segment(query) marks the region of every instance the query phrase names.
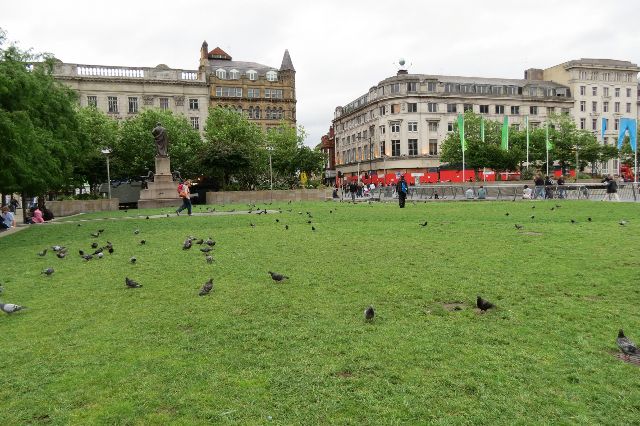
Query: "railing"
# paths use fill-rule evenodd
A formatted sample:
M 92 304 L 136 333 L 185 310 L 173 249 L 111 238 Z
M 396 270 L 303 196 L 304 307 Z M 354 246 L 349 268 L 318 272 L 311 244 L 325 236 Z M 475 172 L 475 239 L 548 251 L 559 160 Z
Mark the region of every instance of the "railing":
M 87 66 L 81 66 L 79 65 L 76 67 L 78 76 L 94 76 L 115 77 L 144 78 L 145 74 L 143 69 L 128 68 L 120 67 Z

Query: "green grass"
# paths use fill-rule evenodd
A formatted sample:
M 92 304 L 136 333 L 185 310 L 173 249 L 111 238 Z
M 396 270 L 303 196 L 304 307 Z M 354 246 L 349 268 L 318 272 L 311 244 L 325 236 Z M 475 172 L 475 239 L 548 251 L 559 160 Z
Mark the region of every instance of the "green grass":
M 4 286 L 3 301 L 26 305 L 28 310 L 0 317 L 2 373 L 0 377 L 0 411 L 4 424 L 266 424 L 469 424 L 626 424 L 640 420 L 640 368 L 615 359 L 615 336 L 621 326 L 634 341 L 640 341 L 640 217 L 637 204 L 565 201 L 560 209 L 550 210 L 557 202 L 469 202 L 410 204 L 402 211 L 394 204 L 298 203 L 268 206 L 283 208 L 283 214 L 206 216 L 94 221 L 36 226 L 0 239 L 0 281 Z M 105 228 L 98 242 L 112 241 L 116 251 L 102 260 L 82 261 L 76 250 L 90 248 L 90 233 Z M 183 252 L 181 245 L 187 235 L 215 238 L 214 264 L 207 265 L 197 247 Z M 35 253 L 56 243 L 70 247 L 69 259 L 39 258 Z M 480 316 L 474 308 L 477 293 L 496 303 L 499 309 Z M 211 276 L 216 286 L 209 297 L 197 297 L 199 287 Z M 91 214 L 82 218 L 137 216 L 139 211 Z M 363 322 L 363 310 L 371 303 L 378 313 L 372 324 Z M 266 271 L 285 272 L 291 280 L 276 285 Z M 124 289 L 125 275 L 142 283 L 143 289 Z M 463 302 L 462 311 L 447 311 L 444 302 Z M 39 272 L 50 265 L 57 270 L 49 279 Z M 315 233 L 306 222 L 306 211 L 312 211 Z M 135 266 L 127 262 L 133 254 L 139 259 Z M 627 226 L 617 225 L 621 218 L 630 220 Z M 524 224 L 524 231 L 516 231 L 514 223 Z

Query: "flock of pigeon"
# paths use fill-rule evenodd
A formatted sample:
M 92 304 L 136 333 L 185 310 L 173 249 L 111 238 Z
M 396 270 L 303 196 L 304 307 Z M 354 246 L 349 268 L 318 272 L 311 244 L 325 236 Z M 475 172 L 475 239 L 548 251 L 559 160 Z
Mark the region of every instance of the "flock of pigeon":
M 191 250 L 194 244 L 200 246 L 199 251 L 204 255 L 205 261 L 210 265 L 214 260 L 211 254 L 217 243 L 209 236 L 206 240 L 190 235 L 183 241 L 182 250 Z M 80 257 L 86 261 L 103 258 L 105 251 L 110 254 L 114 254 L 114 247 L 110 241 L 106 241 L 106 245 L 100 247 L 96 241 L 91 243 L 92 253 L 79 250 Z M 628 361 L 631 356 L 640 356 L 637 345 L 624 335 L 624 331 L 620 328 L 616 342 Z M 497 308 L 494 304 L 478 295 L 476 301 L 476 306 L 481 313 Z M 8 314 L 12 314 L 27 308 L 16 304 L 0 302 L 0 310 Z M 198 296 L 207 296 L 214 288 L 213 279 L 211 278 L 201 286 Z M 65 246 L 55 245 L 50 248 L 56 253 L 56 257 L 63 259 L 67 256 L 68 250 Z M 364 312 L 364 318 L 366 322 L 372 322 L 376 316 L 373 306 L 368 306 Z M 288 276 L 272 271 L 268 271 L 272 280 L 279 283 L 290 278 Z M 125 288 L 134 289 L 144 287 L 135 280 L 125 277 Z M 248 214 L 255 213 L 259 215 L 268 213 L 267 209 L 256 209 L 256 204 L 250 204 Z M 56 271 L 51 267 L 42 270 L 41 274 L 49 277 Z M 100 229 L 90 235 L 94 238 L 99 238 L 105 230 Z M 46 257 L 48 250 L 47 248 L 36 254 L 40 257 Z M 307 211 L 307 224 L 311 225 L 312 213 Z M 134 255 L 130 259 L 130 264 L 134 264 L 138 261 Z M 623 219 L 618 223 L 624 227 L 628 222 Z M 514 224 L 517 230 L 523 229 L 524 225 Z M 428 221 L 418 224 L 422 227 L 428 226 Z M 147 240 L 141 239 L 138 244 L 145 245 Z M 562 205 L 555 205 L 551 210 L 559 209 Z M 0 284 L 0 294 L 4 293 L 4 288 Z M 136 228 L 133 235 L 137 235 L 141 232 Z M 255 229 L 255 224 L 251 221 L 250 226 Z M 592 218 L 588 216 L 587 221 L 592 223 Z M 576 219 L 571 219 L 571 223 L 577 223 Z M 275 222 L 280 224 L 280 219 L 276 218 Z M 290 225 L 285 225 L 284 229 L 288 230 Z M 317 231 L 312 224 L 311 231 Z M 531 215 L 531 220 L 535 220 L 535 215 Z M 510 216 L 509 211 L 504 216 Z M 206 209 L 211 212 L 216 210 Z M 293 212 L 290 208 L 287 212 Z M 300 210 L 299 215 L 304 214 Z M 278 209 L 281 214 L 282 209 Z M 536 208 L 535 204 L 532 209 Z

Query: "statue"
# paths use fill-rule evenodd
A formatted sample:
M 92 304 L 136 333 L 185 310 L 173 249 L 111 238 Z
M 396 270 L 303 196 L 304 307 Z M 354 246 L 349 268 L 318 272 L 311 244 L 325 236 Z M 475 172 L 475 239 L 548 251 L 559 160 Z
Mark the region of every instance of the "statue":
M 156 157 L 168 157 L 168 146 L 169 142 L 168 135 L 166 130 L 159 121 L 156 126 L 152 131 L 152 133 L 155 139 L 156 149 Z

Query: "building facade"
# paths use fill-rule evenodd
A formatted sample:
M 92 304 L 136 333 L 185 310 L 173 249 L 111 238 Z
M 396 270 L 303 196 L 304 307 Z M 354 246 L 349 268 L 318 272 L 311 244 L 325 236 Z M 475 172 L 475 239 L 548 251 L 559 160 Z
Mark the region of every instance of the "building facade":
M 362 96 L 346 105 L 336 107 L 333 123 L 335 131 L 336 170 L 347 176 L 360 175 L 364 172 L 379 175 L 390 173 L 410 173 L 417 178 L 426 174 L 429 170 L 440 166 L 440 146 L 452 130 L 458 114 L 469 110 L 493 120 L 501 120 L 506 114 L 512 126 L 524 126 L 526 116 L 532 129 L 541 126 L 553 114 L 566 113 L 575 118 L 578 128 L 590 129 L 605 107 L 604 86 L 600 81 L 597 91 L 593 91 L 596 79 L 588 86 L 584 78 L 585 61 L 593 68 L 603 66 L 590 60 L 569 62 L 546 70 L 532 69 L 525 71 L 525 79 L 480 78 L 417 74 L 410 74 L 405 70 L 400 70 L 397 75 L 381 81 Z M 617 86 L 621 96 L 626 96 L 632 87 L 637 89 L 637 65 L 622 61 L 610 61 L 620 67 L 618 74 L 618 85 L 610 85 L 608 96 L 615 98 Z M 610 100 L 611 120 L 605 136 L 605 143 L 617 138 L 615 110 L 619 108 L 631 117 L 637 117 L 637 104 L 629 98 L 627 102 Z M 592 108 L 597 108 L 599 115 L 592 115 Z M 587 91 L 598 99 L 592 99 L 586 96 Z M 588 111 L 579 110 L 584 106 Z
M 281 65 L 277 68 L 253 62 L 234 61 L 231 56 L 218 47 L 209 52 L 207 41 L 202 43 L 199 72 L 205 74 L 210 90 L 210 103 L 212 107 L 220 106 L 234 109 L 245 114 L 248 118 L 265 130 L 279 125 L 283 121 L 295 127 L 296 121 L 296 105 L 295 72 L 288 50 L 285 50 Z
M 209 51 L 206 41 L 201 46 L 199 70 L 172 69 L 162 63 L 154 68 L 142 67 L 88 65 L 57 62 L 54 68 L 54 77 L 77 92 L 81 107 L 94 106 L 115 119 L 121 120 L 136 114 L 147 108 L 157 108 L 185 115 L 195 129 L 203 133 L 208 113 L 208 108 L 220 106 L 234 109 L 244 114 L 263 129 L 276 126 L 283 122 L 296 126 L 296 105 L 295 72 L 288 50 L 284 54 L 281 65 L 277 68 L 252 62 L 233 61 L 231 57 L 219 48 Z
M 327 134 L 322 136 L 321 143 L 315 148 L 319 150 L 325 155 L 326 159 L 324 170 L 323 182 L 328 185 L 332 185 L 335 183 L 336 173 L 335 139 L 334 128 L 331 126 Z

